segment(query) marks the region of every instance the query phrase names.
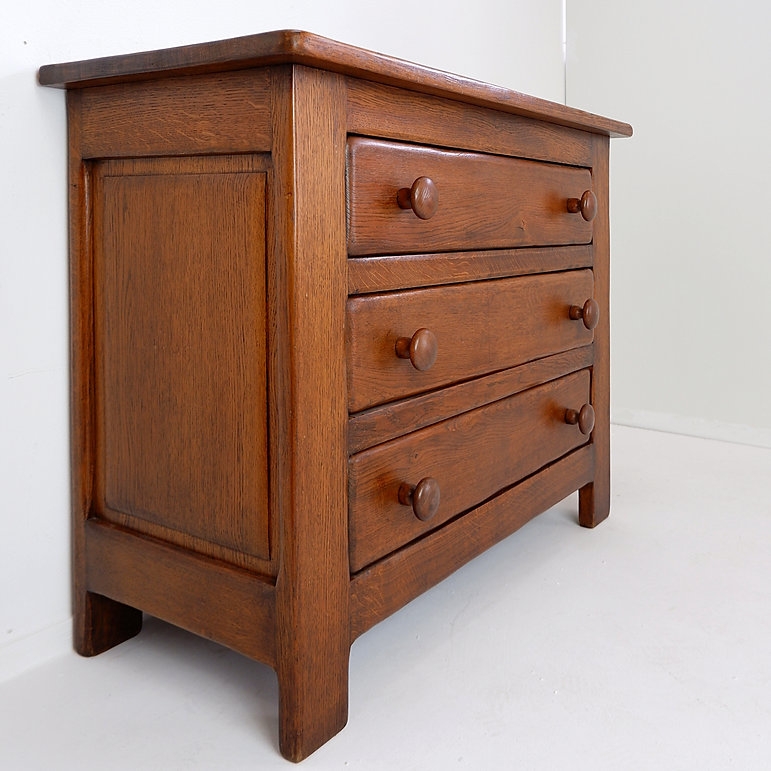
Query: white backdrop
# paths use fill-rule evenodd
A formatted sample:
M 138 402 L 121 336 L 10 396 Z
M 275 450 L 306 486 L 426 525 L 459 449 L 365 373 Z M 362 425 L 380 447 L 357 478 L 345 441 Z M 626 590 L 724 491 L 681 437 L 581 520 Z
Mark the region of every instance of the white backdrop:
M 199 42 L 287 27 L 306 29 L 347 42 L 558 101 L 578 106 L 633 123 L 636 136 L 612 143 L 613 320 L 613 416 L 616 421 L 771 445 L 771 345 L 768 304 L 771 287 L 771 215 L 767 214 L 771 156 L 767 146 L 771 60 L 769 5 L 763 0 L 689 0 L 636 3 L 613 0 L 567 0 L 567 84 L 564 77 L 561 0 L 429 0 L 404 6 L 335 0 L 274 3 L 222 0 L 218 4 L 182 1 L 34 0 L 26 4 L 5 4 L 0 23 L 0 149 L 4 179 L 0 191 L 0 485 L 0 679 L 69 646 L 69 545 L 65 117 L 63 92 L 37 87 L 34 73 L 41 64 Z
M 36 69 L 43 64 L 202 42 L 274 29 L 297 28 L 554 100 L 563 100 L 562 0 L 479 0 L 471 5 L 460 0 L 425 0 L 405 6 L 345 0 L 283 2 L 158 0 L 132 2 L 105 0 L 32 0 L 27 3 L 4 3 L 0 21 L 0 150 L 2 154 L 0 280 L 0 662 L 0 679 L 69 647 L 69 515 L 67 299 L 66 148 L 64 93 L 36 86 Z
M 771 5 L 765 0 L 648 0 L 634 3 L 615 0 L 567 0 L 567 102 L 574 106 L 615 116 L 634 124 L 634 138 L 612 143 L 612 419 L 617 422 L 771 446 L 771 194 L 771 151 L 768 144 L 771 131 Z

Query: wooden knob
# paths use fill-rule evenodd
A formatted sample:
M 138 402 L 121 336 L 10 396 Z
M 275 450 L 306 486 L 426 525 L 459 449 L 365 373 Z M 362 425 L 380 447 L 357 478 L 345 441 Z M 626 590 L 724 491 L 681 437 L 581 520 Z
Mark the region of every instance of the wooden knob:
M 597 325 L 599 321 L 600 309 L 598 304 L 592 297 L 584 303 L 583 307 L 574 305 L 569 308 L 569 317 L 574 320 L 582 319 L 585 327 L 589 330 L 593 330 Z
M 593 220 L 597 212 L 597 200 L 595 195 L 591 190 L 587 190 L 582 195 L 580 199 L 574 198 L 569 198 L 567 202 L 567 210 L 571 213 L 581 213 L 583 219 L 589 222 Z
M 420 177 L 415 180 L 410 188 L 403 188 L 398 191 L 397 196 L 398 205 L 403 209 L 411 209 L 419 219 L 427 220 L 434 216 L 437 210 L 439 201 L 438 194 L 435 183 L 429 177 Z
M 436 337 L 429 329 L 421 328 L 415 332 L 411 338 L 403 337 L 398 338 L 395 345 L 396 355 L 400 358 L 409 359 L 415 369 L 425 371 L 432 367 L 437 357 L 438 345 Z
M 595 424 L 595 413 L 593 407 L 588 403 L 583 405 L 579 411 L 572 409 L 567 409 L 565 413 L 565 422 L 572 425 L 577 424 L 582 434 L 587 435 L 591 434 Z
M 430 520 L 437 512 L 440 502 L 440 490 L 438 482 L 434 478 L 427 477 L 420 480 L 414 487 L 406 482 L 401 484 L 398 493 L 399 502 L 403 505 L 411 506 L 416 517 L 422 521 Z

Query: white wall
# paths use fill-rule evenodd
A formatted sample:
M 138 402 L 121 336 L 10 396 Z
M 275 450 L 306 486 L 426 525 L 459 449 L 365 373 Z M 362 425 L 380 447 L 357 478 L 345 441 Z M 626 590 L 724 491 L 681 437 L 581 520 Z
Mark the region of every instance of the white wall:
M 771 115 L 768 94 L 770 6 L 763 0 L 726 3 L 713 0 L 649 0 L 645 4 L 604 0 L 568 0 L 567 103 L 632 122 L 636 136 L 612 145 L 613 253 L 613 414 L 616 421 L 771 444 L 771 320 L 767 309 L 771 286 L 771 216 L 766 213 L 771 157 L 766 144 Z M 0 679 L 69 645 L 69 472 L 68 468 L 65 119 L 63 92 L 37 87 L 34 73 L 41 64 L 217 39 L 292 26 L 561 102 L 563 95 L 561 0 L 480 0 L 472 5 L 458 0 L 427 0 L 404 8 L 382 3 L 301 0 L 281 3 L 222 0 L 219 4 L 182 1 L 40 0 L 5 7 L 0 30 L 0 149 L 4 182 L 0 189 L 0 535 Z
M 614 142 L 612 148 L 612 414 L 614 421 L 771 445 L 771 214 L 769 204 L 771 109 L 771 4 L 764 0 L 647 0 L 641 3 L 612 0 L 567 0 L 567 103 L 632 122 L 635 132 L 633 139 Z
M 5 4 L 0 25 L 0 150 L 2 154 L 0 280 L 0 623 L 0 679 L 69 646 L 69 500 L 67 384 L 67 319 L 65 114 L 63 92 L 36 86 L 35 69 L 43 64 L 219 39 L 274 29 L 294 27 L 555 100 L 562 100 L 564 83 L 561 41 L 561 0 L 480 0 L 470 5 L 462 0 L 425 0 L 407 5 L 337 1 L 256 2 L 252 0 L 188 1 L 36 0 Z

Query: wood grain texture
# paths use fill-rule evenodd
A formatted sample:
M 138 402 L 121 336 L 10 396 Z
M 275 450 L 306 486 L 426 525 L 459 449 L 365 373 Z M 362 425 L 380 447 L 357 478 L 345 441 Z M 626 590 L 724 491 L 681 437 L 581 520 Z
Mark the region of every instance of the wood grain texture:
M 87 566 L 88 585 L 94 592 L 130 605 L 139 606 L 153 615 L 275 667 L 274 609 L 275 605 L 275 588 L 271 583 L 251 573 L 212 559 L 181 550 L 165 543 L 92 518 L 87 525 L 88 543 Z
M 411 90 L 441 96 L 580 129 L 612 136 L 631 136 L 632 128 L 627 124 L 499 87 L 415 64 L 345 44 L 303 31 L 281 30 L 201 44 L 45 66 L 40 68 L 38 77 L 41 85 L 76 88 L 118 80 L 125 81 L 174 75 L 245 69 L 280 63 L 303 64 L 388 85 L 408 85 Z
M 589 344 L 593 335 L 581 322 L 570 320 L 568 313 L 571 305 L 581 304 L 592 295 L 592 271 L 576 271 L 357 297 L 348 299 L 347 333 L 349 410 L 355 412 L 378 404 L 493 371 L 508 368 L 545 355 Z M 436 335 L 438 350 L 435 364 L 423 373 L 395 355 L 395 341 L 425 327 Z
M 68 170 L 70 223 L 69 236 L 70 268 L 70 326 L 71 520 L 73 634 L 74 649 L 83 656 L 96 655 L 134 636 L 142 629 L 142 615 L 140 610 L 90 592 L 86 575 L 86 522 L 92 512 L 93 502 L 95 455 L 94 436 L 94 405 L 93 266 L 91 221 L 92 211 L 90 177 L 80 152 L 81 124 L 81 95 L 70 91 L 67 96 L 68 130 Z
M 275 260 L 284 260 L 277 302 L 286 304 L 275 333 L 287 335 L 289 351 L 275 366 L 287 369 L 279 381 L 292 384 L 285 394 L 273 394 L 280 402 L 277 430 L 287 446 L 278 471 L 278 495 L 281 502 L 280 564 L 277 582 L 277 631 L 280 747 L 285 757 L 297 761 L 307 756 L 343 727 L 347 720 L 349 635 L 347 548 L 345 356 L 343 346 L 329 346 L 329 340 L 343 339 L 345 320 L 346 274 L 345 229 L 345 95 L 342 77 L 297 66 L 285 74 L 277 88 L 274 198 L 276 202 Z
M 250 156 L 182 160 L 112 161 L 99 164 L 95 172 L 95 273 L 97 284 L 95 318 L 99 448 L 98 494 L 105 519 L 115 512 L 119 522 L 136 528 L 135 520 L 147 521 L 200 541 L 269 560 L 266 351 L 265 232 L 265 173 L 255 170 Z
M 609 173 L 609 141 L 596 136 L 593 140 L 594 149 L 593 172 L 593 185 L 598 198 L 598 209 L 594 224 L 595 299 L 599 306 L 599 320 L 594 332 L 595 361 L 592 370 L 592 402 L 595 412 L 595 424 L 592 436 L 592 444 L 595 454 L 595 476 L 592 482 L 579 491 L 579 523 L 586 527 L 594 527 L 608 517 L 610 510 L 610 312 L 609 304 L 610 288 L 610 233 L 608 195 Z
M 448 418 L 459 413 L 497 400 L 580 369 L 588 368 L 593 362 L 593 346 L 585 346 L 515 367 L 407 399 L 383 405 L 352 415 L 348 422 L 348 451 L 352 454 Z
M 194 87 L 188 77 L 174 78 L 148 83 L 126 83 L 84 90 L 82 97 L 83 116 L 81 150 L 83 157 L 90 158 L 255 152 L 269 152 L 271 145 L 271 125 L 269 88 L 270 72 L 265 70 L 216 74 L 197 78 Z
M 579 408 L 589 400 L 590 379 L 588 371 L 581 371 L 465 413 L 352 456 L 349 462 L 349 492 L 351 572 L 356 572 L 368 564 L 476 505 L 588 440 L 576 427 L 565 423 L 566 408 Z M 400 486 L 405 482 L 411 485 L 426 477 L 435 479 L 442 496 L 438 509 L 428 522 L 418 519 L 410 508 L 401 504 L 398 495 Z
M 535 516 L 560 501 L 592 477 L 594 470 L 593 454 L 589 445 L 580 448 L 431 534 L 404 547 L 355 575 L 351 585 L 351 641 L 442 580 L 466 563 L 518 529 Z
M 588 167 L 591 163 L 591 135 L 586 132 L 533 119 L 424 94 L 402 88 L 386 87 L 363 80 L 350 78 L 347 87 L 349 133 L 423 144 Z
M 533 246 L 589 243 L 592 238 L 592 224 L 567 212 L 567 200 L 591 187 L 590 170 L 520 159 L 453 151 L 354 137 L 348 141 L 348 189 L 349 211 L 348 251 L 351 256 L 389 253 L 508 248 L 514 246 Z M 418 177 L 428 177 L 433 181 L 438 197 L 438 210 L 429 220 L 422 220 L 411 211 L 401 209 L 397 202 L 398 190 L 411 186 Z
M 348 294 L 362 294 L 425 286 L 433 286 L 528 274 L 554 272 L 592 266 L 592 247 L 588 245 L 551 248 L 506 249 L 465 252 L 447 252 L 407 255 L 389 255 L 369 257 L 358 257 L 348 261 Z
M 77 651 L 92 656 L 138 633 L 144 610 L 276 667 L 279 687 L 279 745 L 286 758 L 301 761 L 346 724 L 349 645 L 362 632 L 572 491 L 579 489 L 579 522 L 590 527 L 606 517 L 609 503 L 608 134 L 631 134 L 630 126 L 292 30 L 178 49 L 41 68 L 40 82 L 68 86 L 72 353 L 72 525 L 74 636 Z M 409 210 L 399 209 L 396 191 L 414 187 Z M 598 198 L 596 219 L 592 215 L 588 189 Z

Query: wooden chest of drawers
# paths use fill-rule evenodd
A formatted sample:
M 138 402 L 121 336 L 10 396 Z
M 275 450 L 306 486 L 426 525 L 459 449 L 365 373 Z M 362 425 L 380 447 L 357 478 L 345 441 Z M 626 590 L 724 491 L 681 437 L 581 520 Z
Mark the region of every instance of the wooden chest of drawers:
M 349 647 L 357 636 L 548 507 L 579 489 L 579 522 L 591 528 L 607 516 L 609 506 L 608 137 L 632 134 L 628 125 L 290 30 L 164 51 L 43 67 L 39 82 L 68 88 L 72 341 L 73 580 L 76 649 L 85 656 L 100 653 L 139 632 L 143 610 L 274 666 L 279 678 L 280 749 L 289 759 L 301 760 L 346 724 Z

